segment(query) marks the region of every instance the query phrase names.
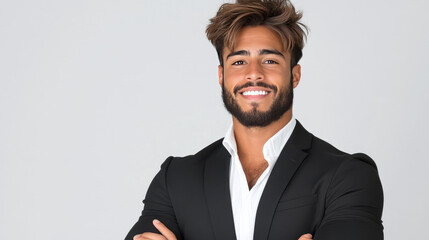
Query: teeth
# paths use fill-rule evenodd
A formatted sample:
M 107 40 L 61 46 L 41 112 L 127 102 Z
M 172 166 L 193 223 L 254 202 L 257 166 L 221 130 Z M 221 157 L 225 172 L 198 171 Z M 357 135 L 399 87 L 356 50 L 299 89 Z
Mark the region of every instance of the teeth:
M 266 95 L 269 93 L 266 91 L 246 91 L 242 93 L 244 96 L 248 96 L 249 95 L 253 96 L 260 95 Z

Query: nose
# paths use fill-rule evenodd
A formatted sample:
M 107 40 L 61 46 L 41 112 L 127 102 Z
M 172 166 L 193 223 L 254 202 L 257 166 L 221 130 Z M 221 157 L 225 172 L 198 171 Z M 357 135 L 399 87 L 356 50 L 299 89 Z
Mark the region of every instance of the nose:
M 264 76 L 262 66 L 257 62 L 252 62 L 248 64 L 248 67 L 246 75 L 246 79 L 249 81 L 259 81 L 263 80 Z

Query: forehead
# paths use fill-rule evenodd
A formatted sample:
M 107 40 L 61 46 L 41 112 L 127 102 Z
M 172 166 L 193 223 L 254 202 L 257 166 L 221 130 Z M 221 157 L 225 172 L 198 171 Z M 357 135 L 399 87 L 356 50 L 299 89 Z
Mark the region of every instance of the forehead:
M 258 51 L 261 49 L 274 49 L 281 52 L 284 52 L 283 45 L 280 37 L 277 33 L 270 29 L 264 26 L 246 26 L 237 33 L 233 46 L 234 49 L 230 49 L 226 46 L 224 49 L 224 53 L 233 51 L 244 50 L 253 51 L 251 50 Z

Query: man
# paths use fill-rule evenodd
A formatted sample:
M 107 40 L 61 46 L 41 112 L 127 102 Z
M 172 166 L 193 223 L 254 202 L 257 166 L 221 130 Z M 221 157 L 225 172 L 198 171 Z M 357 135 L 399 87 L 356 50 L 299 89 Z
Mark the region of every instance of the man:
M 338 239 L 367 240 L 383 240 L 383 227 L 381 223 L 383 200 L 382 188 L 374 162 L 364 154 L 351 155 L 340 151 L 309 133 L 292 115 L 293 89 L 298 86 L 302 70 L 298 62 L 302 55 L 305 26 L 299 22 L 301 16 L 288 0 L 238 0 L 235 4 L 223 4 L 207 29 L 207 36 L 216 48 L 220 62 L 218 69 L 223 101 L 227 109 L 232 115 L 233 122 L 224 139 L 219 140 L 194 155 L 181 158 L 170 157 L 162 164 L 161 169 L 150 185 L 144 202 L 145 206 L 141 216 L 126 238 L 138 240 L 147 239 L 183 239 L 190 240 L 225 239 L 254 240 L 267 239 L 292 240 L 301 239 L 334 240 Z

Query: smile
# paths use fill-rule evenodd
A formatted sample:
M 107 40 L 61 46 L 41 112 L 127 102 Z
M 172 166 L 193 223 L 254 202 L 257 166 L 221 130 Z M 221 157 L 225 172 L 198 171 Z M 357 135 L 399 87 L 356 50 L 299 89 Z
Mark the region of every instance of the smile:
M 245 91 L 241 93 L 243 94 L 241 95 L 248 96 L 258 96 L 262 95 L 263 96 L 268 94 L 268 92 L 266 91 Z

